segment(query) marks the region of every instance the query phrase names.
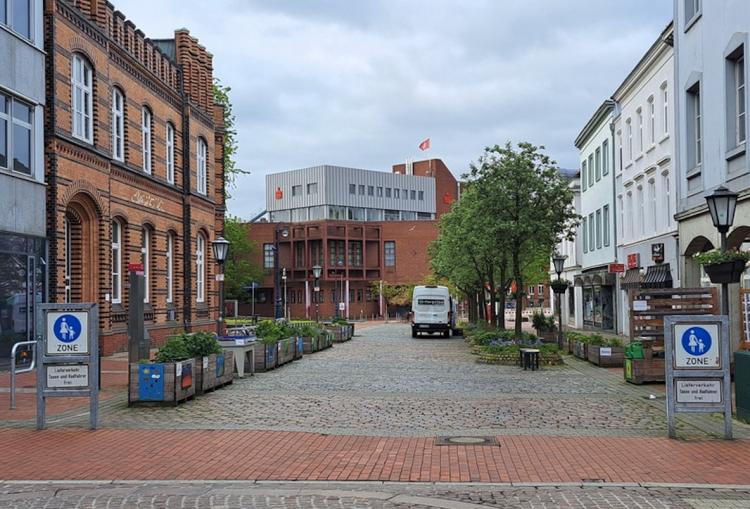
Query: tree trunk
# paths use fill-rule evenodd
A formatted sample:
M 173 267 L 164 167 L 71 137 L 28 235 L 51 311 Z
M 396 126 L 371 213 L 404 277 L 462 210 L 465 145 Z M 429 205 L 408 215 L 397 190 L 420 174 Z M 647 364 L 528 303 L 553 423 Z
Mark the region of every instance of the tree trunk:
M 484 289 L 482 288 L 479 293 L 479 308 L 480 316 L 481 320 L 485 322 L 485 324 L 487 319 L 486 308 L 486 301 Z
M 523 301 L 522 297 L 523 293 L 523 276 L 521 272 L 519 256 L 518 255 L 518 250 L 515 250 L 512 257 L 513 272 L 516 285 L 516 302 L 515 325 L 515 334 L 519 340 L 522 336 L 522 327 L 523 305 Z
M 507 262 L 503 261 L 500 268 L 500 279 L 501 285 L 499 293 L 499 308 L 500 310 L 498 320 L 498 328 L 504 331 L 506 327 L 505 318 L 506 296 L 507 291 L 506 282 Z

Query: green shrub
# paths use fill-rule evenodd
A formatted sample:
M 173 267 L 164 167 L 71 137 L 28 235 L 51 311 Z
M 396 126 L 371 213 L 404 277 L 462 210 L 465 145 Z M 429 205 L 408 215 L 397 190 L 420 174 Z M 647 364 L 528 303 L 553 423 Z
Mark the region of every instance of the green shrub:
M 710 251 L 698 253 L 693 256 L 693 259 L 699 264 L 703 266 L 738 261 L 742 261 L 746 263 L 750 260 L 750 252 L 747 252 L 735 250 L 728 250 L 724 252 L 720 250 L 716 249 Z
M 547 322 L 546 318 L 544 314 L 540 312 L 535 312 L 532 317 L 532 325 L 535 329 L 541 331 L 546 330 L 547 326 Z
M 157 351 L 155 358 L 155 362 L 160 363 L 167 363 L 183 361 L 192 357 L 185 342 L 183 335 L 171 338 Z
M 182 337 L 186 347 L 191 357 L 202 357 L 214 354 L 218 354 L 222 352 L 222 348 L 213 334 L 208 332 L 203 331 L 190 334 L 183 334 Z

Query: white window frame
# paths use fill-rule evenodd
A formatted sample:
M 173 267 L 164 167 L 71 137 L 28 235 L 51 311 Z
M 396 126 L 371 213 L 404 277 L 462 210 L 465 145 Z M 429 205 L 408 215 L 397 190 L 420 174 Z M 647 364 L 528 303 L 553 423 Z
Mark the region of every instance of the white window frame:
M 654 145 L 656 141 L 656 132 L 655 109 L 654 98 L 652 95 L 648 100 L 649 127 L 650 141 L 651 145 Z
M 10 0 L 6 1 L 6 10 L 2 14 L 4 21 L 0 21 L 0 23 L 9 29 L 14 33 L 29 41 L 34 42 L 35 29 L 34 25 L 35 15 L 35 2 L 31 1 L 26 2 L 27 8 L 27 14 L 28 26 L 25 27 L 29 34 L 19 31 L 17 26 L 13 23 L 14 19 L 14 15 L 13 11 L 15 4 Z
M 628 118 L 626 121 L 627 130 L 628 150 L 628 161 L 632 163 L 633 157 L 633 142 L 632 123 L 632 119 Z
M 118 161 L 124 161 L 124 146 L 125 104 L 124 95 L 119 88 L 114 87 L 112 93 L 112 158 Z
M 143 171 L 148 174 L 152 174 L 153 169 L 152 166 L 152 131 L 151 127 L 152 121 L 152 114 L 148 107 L 144 106 L 142 109 L 142 120 L 141 124 L 142 138 Z
M 701 99 L 701 91 L 698 87 L 691 95 L 691 100 L 693 101 L 694 115 L 692 120 L 694 123 L 693 127 L 694 138 L 693 140 L 695 155 L 694 161 L 698 167 L 702 164 L 702 122 Z
M 651 225 L 654 232 L 658 231 L 658 213 L 657 204 L 656 183 L 655 179 L 651 179 L 648 181 L 649 187 L 649 195 L 650 209 L 649 214 L 651 217 Z
M 122 273 L 123 223 L 118 219 L 112 219 L 112 226 L 111 259 L 112 292 L 111 301 L 114 304 L 121 304 L 122 300 Z
M 642 184 L 637 186 L 637 203 L 638 211 L 637 209 L 638 231 L 638 237 L 642 237 L 645 233 L 645 201 L 643 185 Z
M 167 122 L 166 127 L 166 176 L 169 184 L 175 184 L 175 169 L 174 146 L 174 137 L 175 133 L 174 126 L 169 122 Z
M 665 82 L 661 87 L 662 91 L 663 121 L 662 128 L 663 126 L 663 134 L 666 135 L 669 133 L 669 106 L 668 87 Z
M 168 303 L 173 303 L 174 293 L 173 289 L 174 279 L 174 258 L 175 236 L 173 232 L 168 232 L 167 237 L 166 262 L 167 266 L 166 277 L 166 284 L 167 288 L 166 301 Z
M 604 205 L 602 209 L 603 236 L 603 247 L 609 247 L 611 243 L 610 234 L 610 209 L 609 205 Z
M 665 197 L 666 209 L 666 219 L 665 223 L 667 227 L 671 227 L 672 221 L 671 188 L 670 176 L 669 172 L 663 172 L 662 175 L 662 192 Z
M 150 266 L 151 244 L 152 237 L 151 230 L 145 226 L 142 229 L 142 239 L 141 248 L 145 287 L 144 292 L 144 296 L 143 303 L 149 303 L 150 299 L 150 291 L 151 273 Z
M 0 168 L 12 171 L 29 176 L 34 176 L 35 170 L 34 160 L 35 134 L 34 129 L 35 107 L 25 102 L 21 101 L 10 95 L 0 92 L 0 95 L 5 99 L 7 112 L 0 109 L 0 122 L 5 122 L 6 140 L 6 165 Z M 29 172 L 16 170 L 16 156 L 14 139 L 15 135 L 16 127 L 22 128 L 28 132 L 29 140 Z M 28 122 L 18 117 L 15 111 L 17 105 L 29 109 L 31 122 Z
M 640 107 L 636 110 L 638 122 L 638 144 L 639 154 L 642 154 L 644 151 L 644 147 L 643 124 L 643 112 Z
M 733 61 L 733 76 L 734 80 L 735 104 L 734 112 L 735 120 L 735 142 L 737 147 L 745 143 L 747 137 L 746 128 L 746 95 L 745 70 L 744 47 L 743 52 L 738 58 Z
M 198 138 L 196 154 L 197 154 L 197 192 L 203 195 L 207 195 L 207 146 L 203 138 Z
M 91 66 L 85 58 L 78 54 L 73 54 L 71 73 L 72 135 L 76 138 L 89 143 L 93 143 L 93 71 Z
M 203 234 L 198 234 L 196 241 L 196 302 L 201 303 L 205 302 L 205 247 L 206 242 Z

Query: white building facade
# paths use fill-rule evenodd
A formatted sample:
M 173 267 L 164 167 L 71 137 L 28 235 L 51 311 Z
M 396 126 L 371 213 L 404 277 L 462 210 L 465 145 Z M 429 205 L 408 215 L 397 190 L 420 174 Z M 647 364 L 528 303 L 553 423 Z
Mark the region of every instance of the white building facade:
M 672 46 L 673 28 L 671 22 L 612 96 L 619 110 L 614 120 L 615 144 L 615 208 L 617 215 L 617 257 L 627 270 L 618 281 L 618 333 L 629 334 L 629 302 L 628 291 L 640 288 L 661 288 L 678 287 L 680 283 L 678 256 L 677 223 L 674 217 L 676 209 L 676 190 L 674 164 L 674 120 L 673 51 Z
M 750 166 L 747 151 L 747 77 L 746 54 L 748 50 L 750 26 L 750 2 L 743 0 L 702 1 L 698 0 L 675 0 L 674 5 L 676 124 L 677 214 L 683 286 L 689 287 L 704 286 L 710 283 L 692 257 L 696 253 L 720 246 L 720 237 L 710 218 L 704 198 L 718 187 L 724 186 L 739 194 L 734 224 L 728 235 L 728 248 L 750 249 Z M 746 271 L 741 285 L 729 285 L 731 341 L 736 344 L 750 334 L 747 317 L 750 312 L 750 300 L 745 290 L 750 290 L 750 271 Z
M 577 137 L 575 143 L 580 152 L 581 169 L 580 178 L 581 200 L 579 212 L 582 218 L 577 239 L 581 246 L 580 273 L 575 277 L 576 311 L 576 324 L 586 329 L 616 331 L 616 314 L 617 304 L 616 277 L 610 270 L 610 264 L 617 262 L 615 222 L 613 151 L 613 119 L 616 107 L 612 100 L 607 100 L 597 110 Z
M 582 310 L 583 286 L 570 286 L 561 301 L 563 322 L 569 327 L 579 328 L 583 327 L 583 314 Z M 581 257 L 582 243 L 576 240 L 564 240 L 556 246 L 557 253 L 566 257 L 561 278 L 573 283 L 581 273 Z M 580 179 L 580 173 L 576 172 L 571 178 L 569 186 L 574 195 L 574 210 L 577 214 L 581 206 Z M 553 312 L 557 313 L 557 294 L 551 293 L 551 303 Z M 550 263 L 550 279 L 553 280 L 557 278 L 554 265 Z

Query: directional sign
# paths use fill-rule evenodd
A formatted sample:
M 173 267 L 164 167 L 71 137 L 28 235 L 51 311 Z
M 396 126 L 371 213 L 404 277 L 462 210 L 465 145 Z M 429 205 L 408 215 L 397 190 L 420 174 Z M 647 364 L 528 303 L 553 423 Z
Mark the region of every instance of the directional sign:
M 47 355 L 67 355 L 88 354 L 89 349 L 88 332 L 88 313 L 84 312 L 49 312 L 47 315 L 47 347 L 46 351 Z
M 677 324 L 675 328 L 675 355 L 674 360 L 676 369 L 721 369 L 719 337 L 719 327 L 715 324 Z

